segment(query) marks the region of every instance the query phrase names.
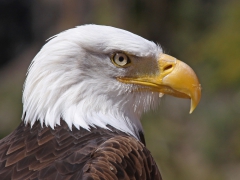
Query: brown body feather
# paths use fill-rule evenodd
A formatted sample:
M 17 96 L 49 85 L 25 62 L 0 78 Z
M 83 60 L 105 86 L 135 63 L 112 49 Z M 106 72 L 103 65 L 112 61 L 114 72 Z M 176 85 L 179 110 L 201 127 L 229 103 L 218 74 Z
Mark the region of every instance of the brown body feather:
M 144 145 L 144 138 L 141 142 L 134 138 L 112 127 L 108 130 L 100 128 L 93 128 L 89 131 L 82 129 L 79 130 L 74 127 L 70 130 L 65 122 L 61 120 L 61 126 L 57 126 L 54 130 L 48 127 L 41 127 L 40 123 L 36 123 L 32 128 L 28 125 L 25 126 L 23 121 L 15 131 L 0 141 L 0 179 L 10 179 L 14 180 L 31 179 L 44 179 L 57 180 L 64 179 L 103 180 L 114 180 L 119 179 L 126 180 L 130 179 L 141 180 L 158 180 L 162 179 L 159 171 L 150 153 Z

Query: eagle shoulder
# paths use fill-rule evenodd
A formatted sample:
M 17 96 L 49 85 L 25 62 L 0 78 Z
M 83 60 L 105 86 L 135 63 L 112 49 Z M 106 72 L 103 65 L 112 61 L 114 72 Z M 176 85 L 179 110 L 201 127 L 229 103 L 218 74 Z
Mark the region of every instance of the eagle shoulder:
M 141 180 L 154 179 L 161 179 L 161 175 L 153 158 L 143 143 L 136 139 L 120 131 L 110 127 L 112 131 L 99 128 L 91 128 L 91 131 L 81 129 L 80 131 L 74 127 L 70 132 L 66 123 L 61 120 L 61 125 L 56 127 L 54 131 L 48 127 L 41 127 L 40 123 L 35 124 L 32 128 L 22 122 L 16 130 L 0 141 L 0 175 L 1 179 L 14 179 L 18 180 L 23 179 L 86 179 L 104 179 L 108 180 L 117 179 L 137 179 Z
M 115 136 L 102 143 L 91 155 L 91 158 L 88 160 L 83 168 L 83 175 L 81 179 L 103 179 L 114 180 L 121 179 L 126 180 L 130 179 L 145 180 L 162 180 L 161 176 L 157 166 L 151 154 L 147 148 L 141 142 L 134 138 L 130 136 Z

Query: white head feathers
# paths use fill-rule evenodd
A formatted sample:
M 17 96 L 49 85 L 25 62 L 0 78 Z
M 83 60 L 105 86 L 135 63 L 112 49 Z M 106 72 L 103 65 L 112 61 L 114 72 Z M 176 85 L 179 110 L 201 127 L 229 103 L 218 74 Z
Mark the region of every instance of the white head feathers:
M 125 52 L 137 57 L 146 57 L 155 58 L 163 50 L 154 43 L 140 37 L 127 31 L 107 26 L 91 25 L 84 25 L 61 33 L 55 36 L 48 42 L 43 47 L 34 59 L 28 71 L 23 94 L 23 120 L 32 125 L 37 121 L 52 127 L 60 123 L 60 119 L 65 120 L 71 129 L 73 125 L 77 128 L 83 128 L 88 129 L 92 126 L 97 126 L 105 128 L 109 125 L 137 137 L 136 132 L 143 129 L 139 120 L 142 112 L 157 104 L 158 100 L 158 93 L 146 92 L 134 92 L 135 85 L 120 83 L 116 78 L 117 77 L 126 75 L 131 72 L 125 68 L 118 68 L 111 62 L 110 57 L 114 52 Z

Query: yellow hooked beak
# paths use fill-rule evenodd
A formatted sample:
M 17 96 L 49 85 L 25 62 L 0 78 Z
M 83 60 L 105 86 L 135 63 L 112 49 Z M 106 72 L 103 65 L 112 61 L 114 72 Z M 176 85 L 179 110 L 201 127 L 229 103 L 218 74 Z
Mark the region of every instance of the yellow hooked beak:
M 199 102 L 201 97 L 201 86 L 195 73 L 188 65 L 181 61 L 180 61 L 173 57 L 166 54 L 161 54 L 158 60 L 159 74 L 155 75 L 147 75 L 140 77 L 119 77 L 118 80 L 125 83 L 129 83 L 142 85 L 147 86 L 150 90 L 182 98 L 187 98 L 191 99 L 191 103 L 190 114 L 195 109 Z

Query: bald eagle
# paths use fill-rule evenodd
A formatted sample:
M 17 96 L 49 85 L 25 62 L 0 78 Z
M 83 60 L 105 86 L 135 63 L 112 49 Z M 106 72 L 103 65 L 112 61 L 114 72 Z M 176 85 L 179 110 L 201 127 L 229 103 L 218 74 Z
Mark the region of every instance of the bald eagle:
M 113 27 L 96 25 L 83 25 L 63 32 L 51 38 L 34 58 L 30 66 L 24 86 L 23 97 L 23 110 L 22 123 L 11 133 L 0 141 L 0 179 L 57 179 L 86 179 L 90 180 L 133 179 L 142 180 L 149 179 L 162 179 L 157 166 L 145 143 L 143 130 L 140 120 L 142 113 L 157 106 L 163 93 L 178 97 L 191 99 L 191 113 L 200 101 L 201 89 L 199 82 L 194 72 L 189 66 L 173 57 L 163 53 L 162 48 L 156 44 L 130 32 Z

